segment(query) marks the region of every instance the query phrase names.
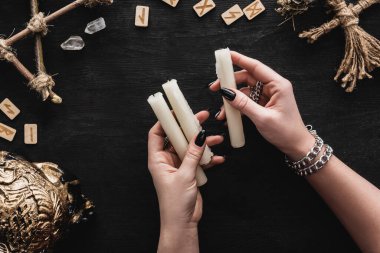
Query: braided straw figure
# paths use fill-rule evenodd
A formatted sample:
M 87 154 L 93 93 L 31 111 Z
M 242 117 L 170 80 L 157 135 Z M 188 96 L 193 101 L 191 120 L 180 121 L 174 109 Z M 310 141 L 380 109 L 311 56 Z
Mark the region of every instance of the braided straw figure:
M 344 0 L 327 0 L 328 5 L 332 8 L 335 13 L 335 18 L 319 27 L 303 32 L 299 34 L 299 38 L 306 38 L 309 43 L 313 43 L 321 36 L 340 26 L 344 29 L 346 43 L 345 48 L 345 55 L 334 79 L 336 82 L 340 79 L 342 88 L 345 88 L 346 92 L 352 92 L 356 86 L 358 80 L 365 78 L 372 78 L 372 76 L 368 73 L 380 66 L 380 41 L 369 34 L 359 26 L 359 14 L 364 10 L 376 3 L 380 3 L 380 0 L 359 0 L 356 5 L 349 4 L 348 6 Z
M 32 163 L 20 157 L 1 150 L 0 153 L 0 253 L 39 253 L 44 252 L 53 247 L 55 242 L 60 239 L 65 231 L 72 225 L 85 221 L 92 215 L 94 207 L 92 202 L 81 193 L 79 180 L 61 169 L 56 164 L 50 163 Z

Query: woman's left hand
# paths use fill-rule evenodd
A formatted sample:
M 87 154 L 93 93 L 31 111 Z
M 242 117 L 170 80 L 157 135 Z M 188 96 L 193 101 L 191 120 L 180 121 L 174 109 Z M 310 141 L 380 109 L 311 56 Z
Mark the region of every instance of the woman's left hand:
M 223 136 L 219 135 L 206 137 L 199 136 L 191 141 L 186 155 L 182 163 L 172 147 L 164 150 L 164 139 L 166 135 L 158 121 L 150 130 L 148 140 L 148 167 L 153 179 L 154 184 L 157 192 L 160 208 L 161 226 L 161 231 L 160 246 L 168 239 L 173 242 L 174 238 L 179 244 L 177 236 L 181 234 L 185 234 L 189 232 L 192 234 L 197 231 L 197 225 L 202 215 L 202 199 L 199 191 L 196 185 L 195 172 L 198 165 L 206 143 L 209 147 L 219 144 L 223 141 Z M 207 168 L 220 164 L 224 162 L 224 157 L 220 156 L 214 156 Z M 209 116 L 208 111 L 201 111 L 196 116 L 201 123 L 205 121 Z M 186 252 L 182 248 L 181 252 Z

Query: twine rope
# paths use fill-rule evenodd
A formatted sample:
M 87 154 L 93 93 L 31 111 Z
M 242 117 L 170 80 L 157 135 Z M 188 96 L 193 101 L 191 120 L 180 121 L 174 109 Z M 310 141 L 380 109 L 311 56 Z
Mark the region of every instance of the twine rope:
M 50 97 L 52 102 L 56 104 L 58 104 L 62 103 L 62 98 L 60 97 L 55 93 L 52 90 L 55 85 L 53 78 L 49 75 L 43 72 L 40 72 L 36 77 L 29 82 L 28 86 L 32 89 L 36 91 L 40 94 L 41 94 L 43 101 L 45 101 Z
M 31 32 L 36 33 L 40 33 L 44 36 L 47 35 L 48 31 L 48 27 L 46 22 L 44 13 L 40 12 L 32 17 L 30 21 L 28 22 L 27 27 Z
M 28 86 L 32 89 L 40 93 L 44 102 L 50 95 L 50 93 L 55 85 L 53 78 L 45 73 L 39 73 L 36 77 L 29 82 Z
M 373 4 L 373 2 L 369 0 L 361 0 L 357 2 L 357 8 L 359 9 L 355 10 L 355 14 L 358 15 L 364 10 L 368 8 Z
M 11 49 L 11 47 L 7 46 L 4 39 L 0 38 L 0 59 L 4 59 L 10 62 L 12 62 L 15 56 Z
M 346 28 L 353 25 L 358 25 L 359 23 L 359 19 L 356 13 L 352 10 L 353 6 L 351 5 L 349 5 L 347 6 L 346 2 L 342 1 L 337 4 L 332 6 L 334 10 L 336 13 L 336 17 L 338 17 L 341 23 L 342 28 Z

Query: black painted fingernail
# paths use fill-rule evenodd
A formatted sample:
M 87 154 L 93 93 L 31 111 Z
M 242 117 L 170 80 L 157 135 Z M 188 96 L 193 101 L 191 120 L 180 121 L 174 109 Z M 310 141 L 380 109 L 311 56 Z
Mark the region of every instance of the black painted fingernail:
M 214 81 L 210 83 L 206 86 L 209 87 L 215 83 L 215 81 Z
M 205 130 L 201 130 L 197 136 L 195 142 L 196 145 L 200 147 L 202 147 L 204 144 L 206 140 L 206 132 Z
M 222 95 L 224 97 L 230 101 L 233 101 L 235 99 L 236 95 L 237 94 L 233 91 L 229 89 L 225 88 L 221 88 L 220 91 L 220 92 Z
M 219 110 L 215 115 L 214 117 L 216 118 L 220 115 L 221 111 Z

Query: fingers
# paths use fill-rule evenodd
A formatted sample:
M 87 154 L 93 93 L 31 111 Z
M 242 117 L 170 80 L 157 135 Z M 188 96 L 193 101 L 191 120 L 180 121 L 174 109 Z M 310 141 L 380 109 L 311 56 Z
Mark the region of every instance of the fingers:
M 226 114 L 225 110 L 224 105 L 223 105 L 215 118 L 216 120 L 221 121 L 226 119 Z M 259 104 L 262 106 L 264 106 L 268 103 L 268 99 L 263 93 L 259 100 Z M 244 87 L 239 90 L 247 96 L 247 97 L 249 96 L 251 91 L 249 87 Z
M 282 78 L 279 74 L 269 67 L 259 61 L 255 59 L 250 58 L 234 51 L 231 51 L 231 54 L 232 62 L 236 65 L 248 71 L 252 76 L 254 78 L 264 83 L 265 84 L 275 80 L 281 80 Z
M 209 117 L 209 112 L 204 110 L 205 111 L 201 111 L 196 114 L 195 115 L 199 121 L 200 123 L 201 124 L 205 122 Z
M 215 115 L 215 119 L 219 120 L 223 120 L 225 117 L 225 111 L 224 104 L 220 109 L 220 111 Z
M 221 135 L 216 135 L 214 136 L 210 136 L 206 138 L 206 144 L 210 147 L 220 144 L 224 141 L 224 137 Z M 209 164 L 208 164 L 202 167 L 205 169 L 207 169 L 223 163 L 225 162 L 225 157 L 221 156 L 213 156 Z
M 235 72 L 235 79 L 237 84 L 245 83 L 250 86 L 252 86 L 256 84 L 257 82 L 255 78 L 246 70 L 243 70 Z M 220 82 L 221 81 L 217 80 L 209 86 L 210 90 L 215 91 L 219 90 L 220 88 Z
M 153 153 L 157 152 L 162 151 L 164 147 L 164 143 L 165 133 L 159 122 L 157 122 L 150 130 L 148 136 L 148 151 L 149 153 Z
M 225 162 L 225 157 L 221 156 L 213 156 L 209 164 L 208 164 L 202 167 L 205 169 L 208 169 L 217 165 L 219 165 Z
M 153 153 L 154 152 L 158 152 L 163 150 L 164 148 L 164 139 L 166 135 L 160 123 L 158 121 L 150 130 L 148 136 L 148 151 Z M 197 119 L 202 123 L 206 121 L 207 120 L 209 116 L 209 112 L 207 111 L 201 111 L 196 114 Z
M 200 159 L 202 156 L 204 148 L 203 149 L 201 148 L 202 153 L 196 153 L 201 150 L 199 150 L 197 144 L 196 147 L 197 145 L 195 152 L 194 149 L 190 146 L 196 143 L 193 143 L 195 142 L 189 144 L 189 148 L 184 160 L 183 161 L 181 167 L 180 165 L 180 169 L 185 170 L 191 179 L 195 176 L 194 172 L 199 163 Z M 222 143 L 224 139 L 224 137 L 220 135 L 216 135 L 214 136 L 210 136 L 206 138 L 205 142 L 209 147 Z M 204 167 L 205 169 L 210 168 L 223 163 L 225 162 L 225 157 L 221 156 L 213 156 L 209 164 L 205 165 Z M 185 161 L 188 157 L 189 159 L 190 160 Z M 187 156 L 190 155 L 191 153 L 191 156 Z M 191 169 L 188 168 L 193 168 Z
M 264 90 L 259 99 L 259 103 L 261 106 L 265 106 L 268 103 L 269 99 L 265 94 Z M 240 89 L 241 92 L 248 96 L 250 95 L 251 91 L 252 90 L 248 87 L 244 87 Z
M 265 115 L 267 112 L 265 108 L 251 100 L 249 97 L 242 92 L 238 90 L 234 89 L 221 89 L 221 92 L 225 99 L 236 109 L 240 111 L 247 116 L 255 123 L 257 122 L 257 119 Z
M 206 138 L 206 144 L 210 147 L 220 144 L 224 141 L 224 137 L 221 135 L 216 135 L 214 136 L 210 136 Z
M 206 145 L 206 132 L 207 131 L 203 130 L 199 132 L 199 134 L 189 143 L 188 148 L 186 154 L 179 169 L 179 171 L 180 171 L 188 176 L 188 178 L 195 178 L 195 174 Z
M 157 122 L 150 130 L 148 136 L 148 150 L 151 152 L 155 152 L 164 150 L 164 142 L 166 134 L 165 133 L 159 122 Z M 208 138 L 206 142 L 208 146 L 213 146 L 219 144 L 223 141 L 223 137 L 221 136 L 212 136 Z M 201 111 L 196 114 L 195 115 L 201 124 L 205 122 L 209 117 L 209 115 L 210 115 L 208 111 Z M 167 146 L 172 148 L 174 153 L 176 153 L 175 152 L 171 145 Z M 224 111 L 223 109 L 223 113 L 224 115 Z

